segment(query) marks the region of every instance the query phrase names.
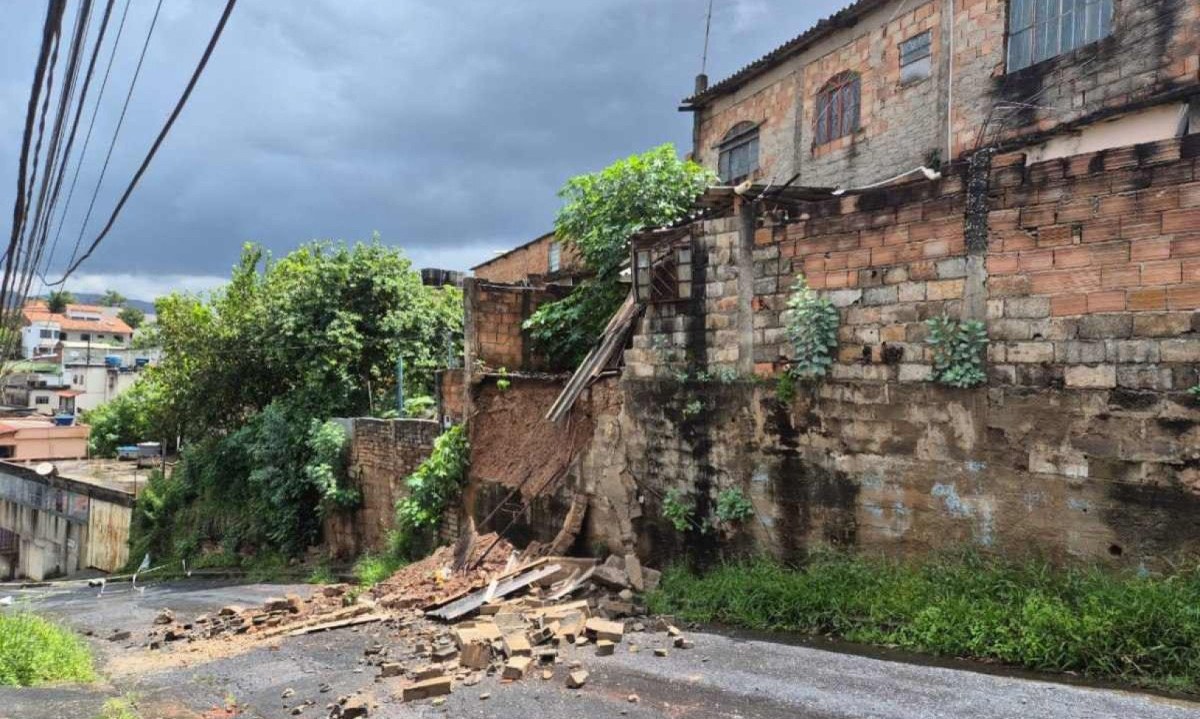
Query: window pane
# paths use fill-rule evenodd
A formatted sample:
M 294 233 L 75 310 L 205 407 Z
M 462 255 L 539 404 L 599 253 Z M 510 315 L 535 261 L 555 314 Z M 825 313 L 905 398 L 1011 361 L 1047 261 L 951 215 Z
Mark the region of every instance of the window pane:
M 1033 2 L 1036 0 L 1012 0 L 1010 7 L 1009 29 L 1010 33 L 1014 35 L 1020 31 L 1028 28 L 1032 23 L 1033 11 Z
M 1028 66 L 1032 63 L 1031 56 L 1031 44 L 1034 32 L 1030 29 L 1026 29 L 1011 37 L 1009 51 L 1010 56 L 1009 67 L 1010 70 L 1018 70 Z
M 901 70 L 900 80 L 902 84 L 926 78 L 930 76 L 931 70 L 931 57 L 927 56 L 918 60 L 903 66 Z
M 682 282 L 685 281 L 690 282 L 692 278 L 692 269 L 690 264 L 685 264 L 677 266 L 677 279 Z
M 756 135 L 747 145 L 749 158 L 748 172 L 758 169 L 758 139 Z

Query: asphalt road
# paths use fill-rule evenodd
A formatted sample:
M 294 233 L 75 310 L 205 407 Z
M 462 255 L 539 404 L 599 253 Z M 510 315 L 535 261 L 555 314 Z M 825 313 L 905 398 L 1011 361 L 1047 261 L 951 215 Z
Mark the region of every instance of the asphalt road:
M 597 717 L 703 717 L 785 719 L 879 718 L 898 719 L 1035 717 L 1039 719 L 1095 718 L 1200 719 L 1200 705 L 1142 694 L 899 662 L 766 641 L 704 633 L 689 633 L 694 649 L 670 649 L 667 657 L 654 657 L 653 648 L 669 646 L 665 634 L 629 634 L 612 657 L 596 657 L 590 647 L 565 649 L 563 661 L 579 660 L 591 677 L 580 691 L 565 688 L 566 666 L 558 665 L 552 680 L 543 680 L 538 672 L 521 682 L 503 683 L 490 676 L 474 687 L 458 686 L 441 707 L 428 701 L 405 704 L 395 698 L 403 679 L 375 680 L 375 669 L 363 664 L 363 647 L 377 640 L 392 646 L 401 641 L 386 626 L 374 625 L 300 637 L 232 656 L 209 659 L 150 655 L 138 645 L 157 609 L 169 605 L 181 618 L 232 603 L 250 604 L 270 596 L 309 588 L 260 585 L 222 586 L 207 581 L 150 587 L 142 594 L 112 587 L 99 599 L 94 589 L 25 593 L 35 608 L 102 636 L 117 628 L 134 632 L 130 642 L 95 641 L 104 668 L 120 668 L 108 683 L 90 688 L 0 689 L 0 716 L 27 719 L 87 719 L 97 716 L 104 698 L 133 692 L 146 719 L 227 716 L 219 709 L 235 704 L 245 717 L 326 717 L 326 705 L 339 696 L 363 692 L 376 702 L 370 717 L 588 718 Z

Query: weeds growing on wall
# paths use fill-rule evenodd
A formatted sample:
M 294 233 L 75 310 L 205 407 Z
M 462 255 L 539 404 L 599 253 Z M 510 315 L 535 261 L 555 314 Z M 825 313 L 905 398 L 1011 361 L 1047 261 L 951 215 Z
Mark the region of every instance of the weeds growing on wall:
M 987 381 L 984 369 L 984 353 L 988 340 L 984 324 L 978 320 L 957 321 L 945 316 L 928 319 L 929 336 L 926 340 L 933 350 L 933 376 L 936 381 L 955 387 L 966 388 L 976 386 Z
M 30 686 L 52 682 L 89 682 L 95 679 L 90 652 L 82 639 L 64 627 L 27 612 L 0 615 L 0 686 Z
M 664 496 L 662 502 L 662 516 L 667 519 L 678 532 L 686 532 L 692 526 L 694 509 L 690 500 L 680 489 L 670 489 Z
M 389 553 L 394 557 L 412 559 L 432 549 L 434 534 L 444 514 L 458 497 L 466 477 L 469 455 L 469 445 L 462 425 L 455 425 L 442 434 L 436 439 L 430 456 L 404 482 L 410 494 L 396 504 L 396 527 L 389 541 Z
M 741 490 L 737 488 L 728 488 L 718 493 L 715 513 L 718 520 L 727 525 L 736 525 L 744 522 L 754 515 L 754 506 Z
M 809 287 L 804 275 L 798 275 L 787 303 L 788 310 L 785 319 L 785 331 L 794 349 L 793 362 L 790 371 L 794 377 L 808 379 L 823 377 L 828 371 L 833 362 L 833 352 L 837 345 L 838 312 L 828 298 L 822 297 Z
M 647 598 L 651 612 L 673 614 L 682 619 L 764 630 L 781 630 L 838 636 L 849 640 L 953 657 L 968 657 L 1044 671 L 1075 672 L 1091 677 L 1118 679 L 1143 686 L 1186 692 L 1200 692 L 1200 567 L 1194 567 L 1170 576 L 1147 576 L 1079 568 L 1059 570 L 1038 561 L 1016 563 L 967 553 L 910 563 L 829 552 L 815 555 L 803 569 L 786 568 L 767 559 L 724 565 L 700 577 L 679 566 L 665 572 L 659 590 Z

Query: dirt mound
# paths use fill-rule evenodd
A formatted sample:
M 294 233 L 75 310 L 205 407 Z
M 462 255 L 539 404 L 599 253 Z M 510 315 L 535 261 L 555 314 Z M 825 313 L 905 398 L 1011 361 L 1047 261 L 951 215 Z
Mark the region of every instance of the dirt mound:
M 458 549 L 463 556 L 456 558 L 456 547 L 448 545 L 439 548 L 426 558 L 402 568 L 372 590 L 372 595 L 381 606 L 392 608 L 423 607 L 484 585 L 493 577 L 503 572 L 514 550 L 513 546 L 493 533 L 477 536 L 466 550 Z

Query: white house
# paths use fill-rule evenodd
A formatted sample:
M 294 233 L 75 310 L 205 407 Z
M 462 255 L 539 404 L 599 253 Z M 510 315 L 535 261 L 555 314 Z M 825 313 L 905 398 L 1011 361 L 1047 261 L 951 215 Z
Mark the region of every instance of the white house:
M 89 305 L 70 304 L 63 313 L 52 313 L 43 300 L 30 301 L 23 309 L 22 355 L 27 359 L 56 354 L 58 342 L 79 343 L 93 347 L 101 356 L 109 349 L 128 348 L 134 330 L 107 308 Z

